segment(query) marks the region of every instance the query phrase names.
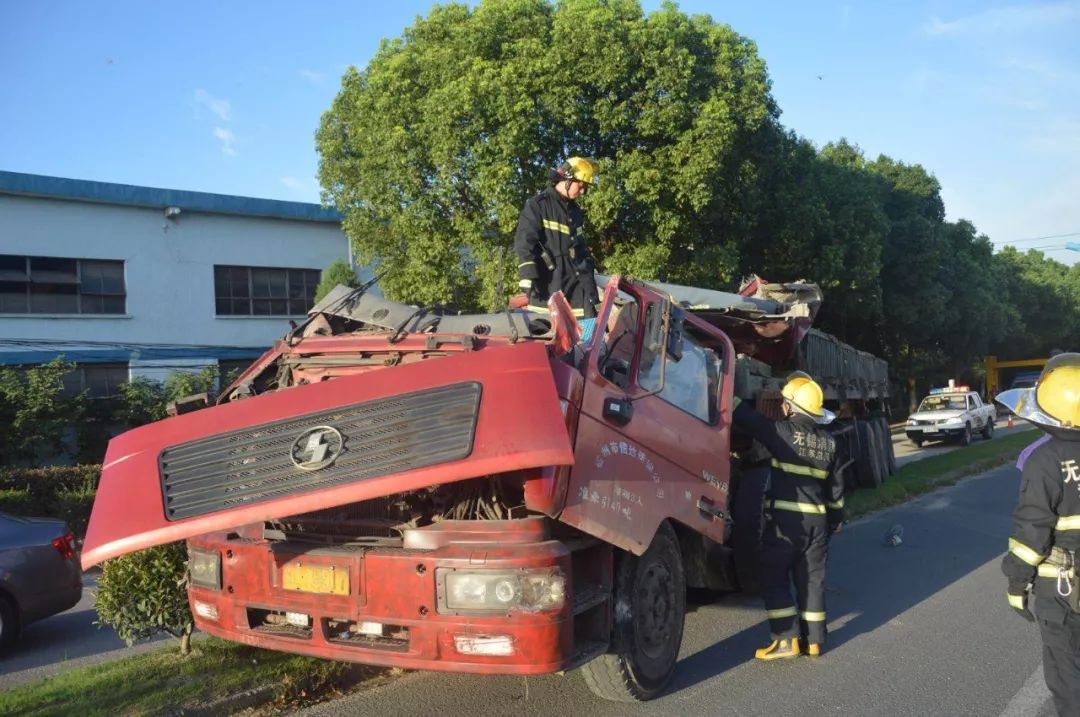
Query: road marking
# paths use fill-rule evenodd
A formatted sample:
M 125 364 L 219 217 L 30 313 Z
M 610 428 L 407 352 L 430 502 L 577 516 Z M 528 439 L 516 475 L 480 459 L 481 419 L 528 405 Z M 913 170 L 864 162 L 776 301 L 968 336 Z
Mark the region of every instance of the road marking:
M 1052 698 L 1043 678 L 1043 667 L 1041 662 L 1036 670 L 1031 674 L 1022 687 L 1013 697 L 999 717 L 1036 717 L 1043 713 L 1043 709 Z M 1052 715 L 1052 711 L 1045 713 Z

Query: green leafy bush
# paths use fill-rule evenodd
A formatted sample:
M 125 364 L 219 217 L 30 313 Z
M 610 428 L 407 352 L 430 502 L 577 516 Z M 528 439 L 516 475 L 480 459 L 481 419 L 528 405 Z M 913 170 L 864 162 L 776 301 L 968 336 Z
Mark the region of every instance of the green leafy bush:
M 194 624 L 187 600 L 187 554 L 183 541 L 147 549 L 109 560 L 104 563 L 95 596 L 95 607 L 99 616 L 99 624 L 110 625 L 129 646 L 142 639 L 146 639 L 160 632 L 165 632 L 178 638 L 180 653 L 186 655 L 190 650 L 190 639 Z
M 0 510 L 22 516 L 52 517 L 64 519 L 78 536 L 84 535 L 101 471 L 100 465 L 77 465 L 36 468 L 26 468 L 16 467 L 0 469 Z

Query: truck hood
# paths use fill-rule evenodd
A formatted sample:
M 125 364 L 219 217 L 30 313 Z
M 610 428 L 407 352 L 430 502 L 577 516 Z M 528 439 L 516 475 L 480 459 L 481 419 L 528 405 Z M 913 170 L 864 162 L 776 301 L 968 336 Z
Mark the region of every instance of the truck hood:
M 924 420 L 943 421 L 949 419 L 958 418 L 964 415 L 965 411 L 955 410 L 946 410 L 942 411 L 935 411 L 917 412 L 910 415 L 909 419 Z
M 110 442 L 83 547 L 82 563 L 85 568 L 116 556 L 198 535 L 498 472 L 573 463 L 573 452 L 544 343 L 527 342 L 509 346 L 499 346 L 287 389 L 170 418 L 122 434 Z

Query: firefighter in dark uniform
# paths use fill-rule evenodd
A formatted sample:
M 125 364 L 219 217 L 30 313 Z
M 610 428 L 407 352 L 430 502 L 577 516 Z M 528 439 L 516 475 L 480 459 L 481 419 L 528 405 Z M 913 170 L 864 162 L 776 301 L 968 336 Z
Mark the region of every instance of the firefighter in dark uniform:
M 785 419 L 774 422 L 756 411 L 746 402 L 737 402 L 733 417 L 734 424 L 763 445 L 771 455 L 771 479 L 765 502 L 766 525 L 762 539 L 760 574 L 761 588 L 770 624 L 771 644 L 756 651 L 755 657 L 764 660 L 798 657 L 801 646 L 809 656 L 818 656 L 823 652 L 826 636 L 825 579 L 829 539 L 841 526 L 843 519 L 843 483 L 836 471 L 836 440 L 821 426 L 832 421 L 835 415 L 823 408 L 823 394 L 820 386 L 808 376 L 801 374 L 788 380 L 782 390 Z M 794 581 L 798 600 L 792 601 L 790 585 Z
M 1008 580 L 1008 604 L 1026 620 L 1038 621 L 1043 644 L 1044 676 L 1059 715 L 1080 716 L 1080 582 L 1077 578 L 1077 562 L 1080 557 L 1080 353 L 1061 353 L 1048 361 L 1034 388 L 1006 390 L 995 399 L 1020 417 L 1038 425 L 1050 438 L 1035 447 L 1023 464 L 1020 498 L 1013 515 L 1014 528 L 1001 566 Z
M 581 232 L 584 221 L 583 212 L 576 202 L 596 180 L 596 165 L 586 158 L 572 157 L 550 172 L 551 185 L 527 201 L 520 215 L 513 248 L 518 259 L 519 286 L 528 297 L 529 310 L 546 312 L 548 297 L 561 290 L 578 317 L 596 317 L 598 293 L 594 275 L 594 265 L 585 245 Z

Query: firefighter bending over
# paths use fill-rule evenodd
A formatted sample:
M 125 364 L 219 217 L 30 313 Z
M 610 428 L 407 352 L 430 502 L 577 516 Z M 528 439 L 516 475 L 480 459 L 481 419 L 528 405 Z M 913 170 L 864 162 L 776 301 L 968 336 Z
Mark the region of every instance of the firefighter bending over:
M 819 385 L 804 373 L 789 379 L 782 389 L 784 420 L 774 422 L 756 411 L 746 402 L 737 402 L 733 417 L 734 423 L 764 446 L 771 455 L 771 484 L 765 499 L 766 524 L 762 540 L 760 579 L 772 640 L 768 646 L 757 650 L 755 656 L 763 660 L 797 657 L 802 646 L 809 656 L 818 656 L 823 652 L 826 636 L 825 588 L 826 565 L 830 535 L 840 529 L 843 519 L 843 483 L 836 471 L 836 440 L 821 426 L 832 421 L 835 415 L 823 408 L 823 393 Z M 794 581 L 798 602 L 792 601 L 790 585 Z
M 530 310 L 546 312 L 548 298 L 555 292 L 562 291 L 577 317 L 595 318 L 598 293 L 594 275 L 594 265 L 580 232 L 584 222 L 583 212 L 576 202 L 596 180 L 596 165 L 586 158 L 572 157 L 550 172 L 551 185 L 527 201 L 520 215 L 513 248 L 518 259 L 519 286 L 527 296 Z
M 1006 390 L 995 399 L 1018 416 L 1032 422 L 1050 437 L 1038 443 L 1023 464 L 1019 502 L 1013 514 L 1014 527 L 1002 568 L 1008 580 L 1008 604 L 1023 618 L 1034 623 L 1037 617 L 1043 645 L 1044 676 L 1059 715 L 1080 715 L 1080 582 L 1077 578 L 1077 562 L 1080 557 L 1080 353 L 1062 353 L 1049 359 L 1034 388 Z

